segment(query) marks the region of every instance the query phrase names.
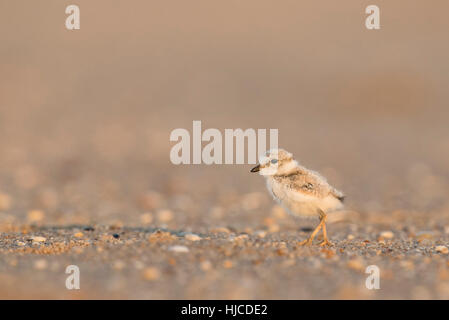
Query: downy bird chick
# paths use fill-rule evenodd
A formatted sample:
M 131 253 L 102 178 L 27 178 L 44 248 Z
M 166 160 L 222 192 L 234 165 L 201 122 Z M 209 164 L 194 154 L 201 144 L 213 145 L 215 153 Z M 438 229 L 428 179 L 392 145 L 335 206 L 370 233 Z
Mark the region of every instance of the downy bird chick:
M 319 244 L 322 246 L 331 244 L 327 237 L 326 224 L 327 213 L 338 210 L 343 208 L 344 195 L 328 183 L 325 178 L 318 173 L 307 169 L 294 160 L 292 154 L 282 149 L 274 149 L 266 152 L 265 156 L 261 156 L 258 165 L 250 170 L 258 173 L 266 178 L 267 187 L 274 199 L 278 202 L 293 216 L 306 217 L 318 217 L 320 221 L 319 225 L 315 229 L 307 239 L 299 243 L 301 245 L 311 245 L 314 238 L 318 232 L 322 229 L 324 241 Z

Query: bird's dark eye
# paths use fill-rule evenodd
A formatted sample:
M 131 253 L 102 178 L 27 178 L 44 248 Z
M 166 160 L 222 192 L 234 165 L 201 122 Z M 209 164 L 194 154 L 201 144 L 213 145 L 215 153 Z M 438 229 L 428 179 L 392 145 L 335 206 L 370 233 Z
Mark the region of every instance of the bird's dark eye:
M 276 159 L 272 159 L 271 162 L 273 164 L 275 164 L 279 161 Z

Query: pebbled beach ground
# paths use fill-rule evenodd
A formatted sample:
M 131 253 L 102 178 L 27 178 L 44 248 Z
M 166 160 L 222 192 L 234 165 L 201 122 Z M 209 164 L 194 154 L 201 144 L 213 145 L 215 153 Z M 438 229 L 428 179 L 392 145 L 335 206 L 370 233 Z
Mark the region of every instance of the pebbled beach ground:
M 253 193 L 243 198 L 243 211 L 257 222 L 247 224 L 240 219 L 235 223 L 217 222 L 213 228 L 207 226 L 176 229 L 175 211 L 165 209 L 155 214 L 145 213 L 140 215 L 141 223 L 137 226 L 126 226 L 119 222 L 109 225 L 28 225 L 2 224 L 0 248 L 0 278 L 2 285 L 1 298 L 88 299 L 101 298 L 150 299 L 424 299 L 449 299 L 449 229 L 442 224 L 447 216 L 431 219 L 435 225 L 412 223 L 419 220 L 419 215 L 400 211 L 386 214 L 376 214 L 374 218 L 362 218 L 354 212 L 337 213 L 330 218 L 329 230 L 334 246 L 322 248 L 316 245 L 309 247 L 297 246 L 298 241 L 306 237 L 314 221 L 305 221 L 302 228 L 279 207 L 274 206 L 257 220 L 258 202 L 251 203 L 257 197 L 264 198 L 263 194 Z M 65 270 L 71 264 L 80 268 L 81 290 L 67 290 Z M 366 267 L 376 265 L 380 272 L 380 290 L 370 290 L 364 285 L 368 276 Z

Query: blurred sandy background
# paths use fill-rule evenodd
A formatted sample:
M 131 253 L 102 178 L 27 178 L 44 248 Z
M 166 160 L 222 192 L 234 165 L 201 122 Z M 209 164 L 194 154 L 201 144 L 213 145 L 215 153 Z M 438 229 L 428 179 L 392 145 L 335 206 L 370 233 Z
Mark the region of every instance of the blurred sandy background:
M 218 267 L 215 277 L 204 279 L 207 268 L 166 271 L 164 262 L 144 261 L 136 268 L 130 266 L 135 256 L 122 248 L 123 256 L 92 262 L 80 252 L 58 255 L 22 254 L 7 239 L 21 236 L 22 228 L 81 225 L 162 228 L 207 234 L 212 228 L 225 227 L 237 234 L 261 229 L 273 233 L 273 239 L 282 239 L 285 231 L 293 242 L 297 229 L 311 222 L 297 222 L 279 212 L 266 193 L 262 178 L 248 174 L 249 165 L 217 166 L 174 166 L 169 162 L 170 132 L 177 127 L 191 130 L 192 120 L 201 120 L 204 128 L 278 128 L 280 145 L 293 153 L 306 166 L 324 173 L 330 182 L 347 193 L 348 208 L 357 213 L 352 230 L 347 221 L 336 238 L 342 240 L 352 231 L 356 239 L 375 239 L 382 230 L 404 231 L 401 240 L 432 229 L 433 239 L 428 247 L 447 242 L 449 229 L 444 227 L 449 217 L 449 128 L 448 124 L 449 80 L 449 4 L 445 1 L 343 1 L 282 1 L 102 1 L 76 0 L 81 10 L 81 31 L 65 30 L 65 9 L 72 1 L 0 1 L 0 230 L 4 239 L 0 239 L 0 297 L 72 298 L 74 294 L 51 282 L 56 272 L 62 280 L 66 261 L 85 263 L 86 284 L 90 276 L 98 291 L 75 293 L 82 298 L 120 297 L 125 298 L 345 298 L 354 293 L 350 284 L 338 283 L 331 288 L 300 281 L 283 292 L 280 285 L 307 273 L 284 274 L 274 270 L 263 275 L 242 276 L 243 288 L 219 286 L 240 273 L 238 260 L 222 274 Z M 442 258 L 420 271 L 435 276 L 418 286 L 403 279 L 371 298 L 449 298 L 447 257 Z M 365 6 L 376 3 L 381 9 L 381 31 L 371 31 L 364 28 Z M 155 269 L 157 281 L 139 280 L 141 270 Z M 187 289 L 194 280 L 210 288 Z M 191 262 L 200 265 L 203 246 Z M 37 271 L 33 284 L 24 281 Z M 355 286 L 359 279 L 348 273 Z M 118 260 L 125 265 L 115 269 Z M 374 229 L 363 229 L 369 223 Z

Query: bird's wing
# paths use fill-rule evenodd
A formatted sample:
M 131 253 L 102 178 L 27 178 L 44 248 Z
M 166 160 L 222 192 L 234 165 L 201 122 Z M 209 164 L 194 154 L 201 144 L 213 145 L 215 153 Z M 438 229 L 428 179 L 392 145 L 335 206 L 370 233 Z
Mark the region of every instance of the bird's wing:
M 281 177 L 284 185 L 288 188 L 304 194 L 308 194 L 314 196 L 318 196 L 321 188 L 319 188 L 320 182 L 316 177 L 308 174 L 303 171 L 299 170 L 298 171 L 289 175 Z
M 285 182 L 290 188 L 302 193 L 322 198 L 331 195 L 343 202 L 344 196 L 341 192 L 334 188 L 320 175 L 312 171 L 299 169 L 298 171 L 283 178 L 289 180 Z

